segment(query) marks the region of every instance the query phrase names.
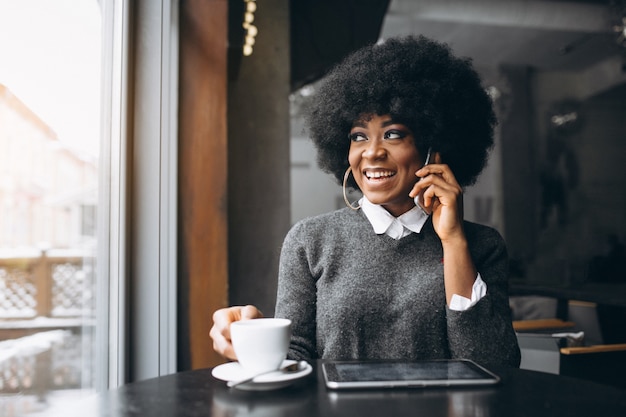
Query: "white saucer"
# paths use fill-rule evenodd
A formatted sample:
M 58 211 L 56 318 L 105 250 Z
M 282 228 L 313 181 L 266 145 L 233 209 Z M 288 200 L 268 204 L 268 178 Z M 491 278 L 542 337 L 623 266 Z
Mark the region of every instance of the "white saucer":
M 312 369 L 311 365 L 307 363 L 306 369 L 298 372 L 286 373 L 277 371 L 256 377 L 250 382 L 235 386 L 235 388 L 252 391 L 271 390 L 282 388 L 287 386 L 311 373 Z M 214 367 L 211 374 L 216 378 L 225 381 L 235 381 L 249 377 L 250 373 L 244 370 L 238 362 L 231 362 Z M 285 360 L 280 367 L 286 366 L 296 362 L 292 360 Z

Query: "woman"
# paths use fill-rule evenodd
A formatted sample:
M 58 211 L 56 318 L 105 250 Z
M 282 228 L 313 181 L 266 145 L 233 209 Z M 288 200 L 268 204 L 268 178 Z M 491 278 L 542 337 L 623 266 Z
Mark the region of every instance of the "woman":
M 463 221 L 462 188 L 473 184 L 484 167 L 493 142 L 495 118 L 489 98 L 469 60 L 454 57 L 447 46 L 420 36 L 392 39 L 356 51 L 330 73 L 316 94 L 308 120 L 310 133 L 317 149 L 320 168 L 334 175 L 341 185 L 359 189 L 364 197 L 346 208 L 300 221 L 290 230 L 283 243 L 279 271 L 276 315 L 293 321 L 293 334 L 288 357 L 292 359 L 405 359 L 468 358 L 487 366 L 519 366 L 520 354 L 510 315 L 507 288 L 507 253 L 502 237 L 492 228 Z M 262 316 L 254 306 L 224 308 L 215 313 L 211 333 L 216 351 L 231 359 L 236 359 L 230 343 L 228 327 L 232 321 Z

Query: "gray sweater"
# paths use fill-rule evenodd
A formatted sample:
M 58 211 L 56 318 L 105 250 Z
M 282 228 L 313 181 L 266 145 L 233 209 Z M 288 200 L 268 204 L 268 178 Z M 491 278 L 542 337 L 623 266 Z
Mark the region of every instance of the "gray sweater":
M 503 239 L 494 229 L 468 222 L 464 226 L 473 260 L 487 287 L 487 294 L 475 305 L 464 312 L 447 309 L 443 278 L 443 249 L 429 219 L 419 234 L 413 233 L 399 240 L 375 234 L 370 223 L 362 212 L 346 208 L 297 222 L 286 237 L 281 251 L 276 311 L 275 316 L 293 320 L 293 333 L 288 357 L 292 359 L 401 359 L 468 358 L 486 366 L 497 365 L 520 366 L 520 352 L 512 325 L 508 301 L 507 254 Z

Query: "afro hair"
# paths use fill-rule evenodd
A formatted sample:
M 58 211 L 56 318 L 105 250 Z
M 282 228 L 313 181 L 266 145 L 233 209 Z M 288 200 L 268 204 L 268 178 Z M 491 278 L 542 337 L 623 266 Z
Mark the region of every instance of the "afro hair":
M 317 150 L 317 160 L 321 169 L 333 175 L 340 185 L 348 165 L 349 140 L 348 135 L 354 121 L 365 115 L 391 115 L 394 120 L 407 126 L 414 133 L 417 148 L 422 155 L 429 148 L 441 154 L 443 163 L 448 164 L 462 187 L 472 185 L 486 164 L 489 152 L 493 146 L 493 132 L 496 121 L 491 99 L 482 86 L 481 81 L 469 58 L 460 58 L 453 55 L 448 45 L 420 36 L 407 36 L 388 39 L 381 43 L 367 46 L 354 52 L 329 72 L 312 98 L 307 116 L 308 129 Z M 357 188 L 356 183 L 351 179 L 350 187 Z

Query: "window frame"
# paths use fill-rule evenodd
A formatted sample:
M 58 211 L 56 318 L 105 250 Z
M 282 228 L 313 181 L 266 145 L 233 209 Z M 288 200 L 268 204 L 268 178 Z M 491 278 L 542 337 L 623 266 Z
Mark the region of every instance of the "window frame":
M 103 95 L 99 209 L 98 218 L 98 290 L 99 294 L 96 366 L 98 390 L 118 387 L 128 382 L 176 372 L 177 338 L 176 302 L 177 298 L 176 249 L 177 221 L 177 104 L 178 72 L 178 0 L 149 1 L 103 0 L 102 4 L 103 20 Z

